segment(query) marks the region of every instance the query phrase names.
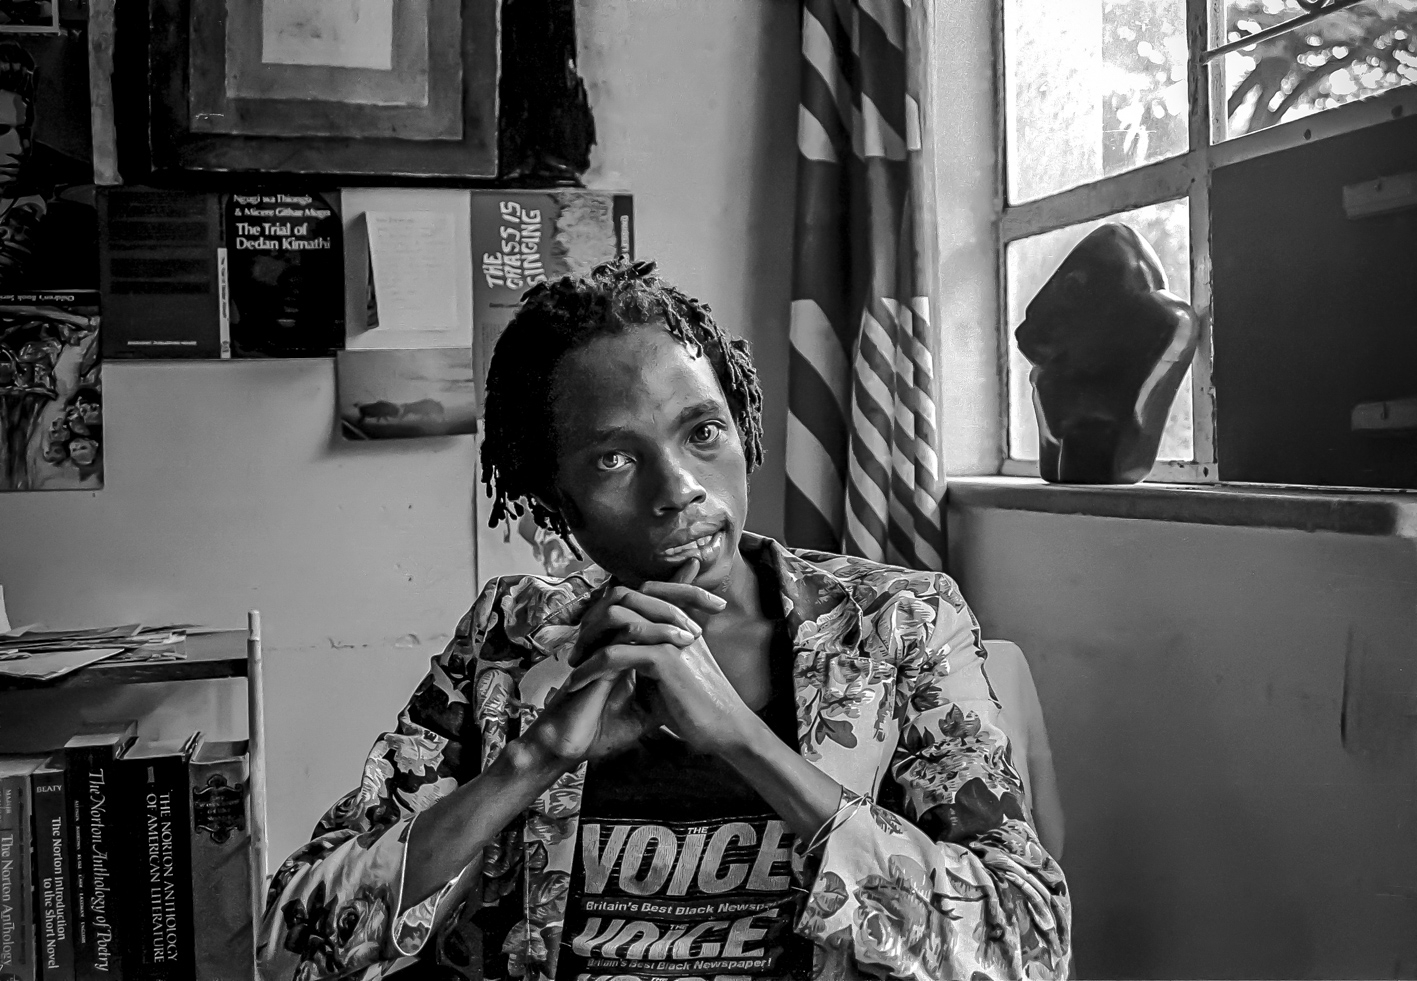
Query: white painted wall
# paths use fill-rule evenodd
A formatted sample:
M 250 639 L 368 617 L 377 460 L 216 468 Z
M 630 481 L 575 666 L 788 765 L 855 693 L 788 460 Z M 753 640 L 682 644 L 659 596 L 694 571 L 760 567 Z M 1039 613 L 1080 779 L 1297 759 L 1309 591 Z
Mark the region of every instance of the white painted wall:
M 105 368 L 107 483 L 102 492 L 0 495 L 0 578 L 15 622 L 43 620 L 57 626 L 164 620 L 240 626 L 249 607 L 261 608 L 265 625 L 271 851 L 273 864 L 304 841 L 323 808 L 357 782 L 360 763 L 375 733 L 388 725 L 475 595 L 473 490 L 478 488 L 471 437 L 381 445 L 344 443 L 335 431 L 333 365 L 319 361 L 210 364 L 117 364 Z M 750 338 L 768 385 L 768 463 L 754 483 L 753 529 L 780 534 L 786 360 L 797 87 L 797 8 L 793 0 L 602 0 L 581 4 L 582 65 L 600 133 L 590 183 L 634 191 L 639 253 L 660 258 L 665 274 L 709 303 L 726 326 Z M 239 681 L 78 697 L 28 694 L 0 698 L 0 741 L 32 734 L 38 720 L 143 717 L 148 732 L 178 731 L 199 723 L 224 736 L 245 731 Z
M 1417 541 L 951 507 L 951 563 L 987 634 L 1015 640 L 1029 657 L 1047 720 L 1068 826 L 1063 866 L 1073 890 L 1079 977 L 1412 977 L 1417 967 Z

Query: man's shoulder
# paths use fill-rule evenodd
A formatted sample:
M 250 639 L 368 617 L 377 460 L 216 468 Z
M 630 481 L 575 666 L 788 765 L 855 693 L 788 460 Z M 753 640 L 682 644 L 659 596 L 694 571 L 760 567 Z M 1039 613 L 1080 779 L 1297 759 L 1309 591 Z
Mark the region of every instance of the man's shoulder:
M 596 568 L 561 577 L 527 574 L 502 575 L 492 578 L 485 583 L 471 614 L 474 620 L 485 619 L 495 612 L 508 620 L 517 621 L 532 629 L 582 605 L 581 601 L 605 581 L 607 575 Z
M 874 595 L 885 589 L 895 592 L 907 590 L 923 597 L 935 595 L 946 589 L 957 592 L 952 579 L 942 571 L 920 570 L 852 555 L 799 548 L 787 548 L 788 552 L 801 561 L 835 578 L 852 594 L 863 593 Z

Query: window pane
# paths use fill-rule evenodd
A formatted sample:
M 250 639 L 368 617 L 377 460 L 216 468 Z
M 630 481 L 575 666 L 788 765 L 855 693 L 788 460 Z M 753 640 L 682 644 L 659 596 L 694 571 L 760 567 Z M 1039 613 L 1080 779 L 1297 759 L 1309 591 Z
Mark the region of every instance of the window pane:
M 1101 221 L 1083 223 L 1008 244 L 1006 256 L 1009 369 L 1009 442 L 1011 459 L 1038 460 L 1038 430 L 1032 402 L 1033 390 L 1028 374 L 1032 366 L 1019 351 L 1013 334 L 1023 319 L 1026 307 L 1071 250 L 1088 233 L 1105 221 L 1124 223 L 1134 229 L 1153 246 L 1161 262 L 1170 291 L 1190 302 L 1190 253 L 1188 201 L 1181 199 L 1120 213 Z M 1160 444 L 1158 460 L 1190 460 L 1194 457 L 1190 371 L 1182 381 Z
M 1417 0 L 1370 0 L 1329 14 L 1298 29 L 1226 55 L 1216 63 L 1225 74 L 1229 138 L 1378 94 L 1401 85 L 1417 83 Z M 1290 20 L 1306 12 L 1296 0 L 1228 0 L 1226 41 L 1232 41 Z
M 1187 64 L 1184 0 L 1005 0 L 1004 37 L 1008 195 L 1011 202 L 1031 200 L 1187 150 Z

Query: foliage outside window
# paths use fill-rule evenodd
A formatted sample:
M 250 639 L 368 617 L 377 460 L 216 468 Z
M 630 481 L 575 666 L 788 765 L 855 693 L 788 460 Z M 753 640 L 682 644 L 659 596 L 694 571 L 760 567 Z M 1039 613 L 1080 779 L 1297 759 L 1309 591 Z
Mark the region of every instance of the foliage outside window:
M 1217 163 L 1295 145 L 1308 137 L 1284 132 L 1284 126 L 1329 110 L 1350 129 L 1382 117 L 1359 104 L 1392 97 L 1417 82 L 1417 0 L 1022 0 L 1004 0 L 1001 27 L 1001 175 L 1005 204 L 1001 223 L 1001 309 L 1005 312 L 1006 472 L 1029 473 L 1038 445 L 1027 364 L 1011 337 L 1029 300 L 1075 243 L 1102 220 L 1124 220 L 1149 240 L 1159 254 L 1171 290 L 1209 313 L 1208 173 Z M 1153 479 L 1215 480 L 1208 337 L 1173 407 Z M 1298 19 L 1303 26 L 1207 59 L 1206 52 Z

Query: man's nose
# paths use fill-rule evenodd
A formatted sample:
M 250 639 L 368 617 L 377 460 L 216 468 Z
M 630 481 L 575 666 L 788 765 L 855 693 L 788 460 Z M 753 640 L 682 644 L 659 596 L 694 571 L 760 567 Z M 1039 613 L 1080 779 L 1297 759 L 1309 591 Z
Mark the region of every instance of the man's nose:
M 678 456 L 666 455 L 660 459 L 660 476 L 655 507 L 657 513 L 664 514 L 682 511 L 705 499 L 706 492 L 691 469 Z

